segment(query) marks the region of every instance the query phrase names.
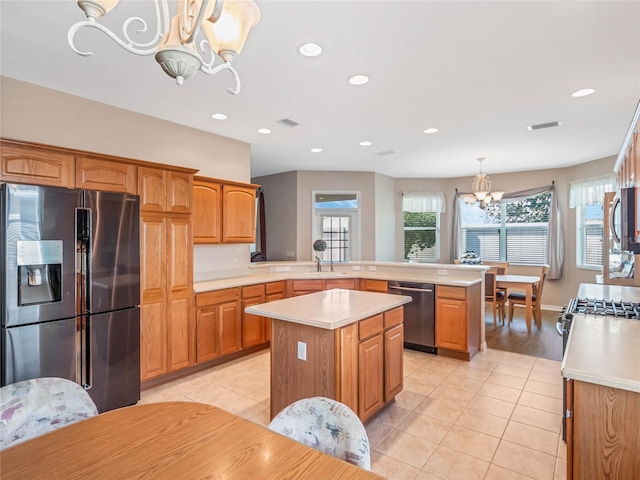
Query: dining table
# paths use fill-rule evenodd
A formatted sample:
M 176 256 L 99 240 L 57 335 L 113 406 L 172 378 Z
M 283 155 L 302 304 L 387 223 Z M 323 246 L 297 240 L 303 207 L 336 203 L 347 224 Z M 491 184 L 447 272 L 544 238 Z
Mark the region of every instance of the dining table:
M 59 429 L 3 450 L 0 457 L 0 476 L 3 480 L 26 479 L 182 479 L 224 480 L 239 479 L 340 479 L 367 480 L 384 478 L 373 473 L 304 445 L 241 417 L 211 405 L 191 402 L 166 402 L 127 407 L 107 412 Z
M 534 293 L 534 289 L 540 280 L 540 276 L 516 275 L 496 275 L 496 288 L 504 289 L 513 288 L 525 290 L 525 316 L 527 331 L 531 333 L 532 314 L 533 312 L 532 306 L 533 302 L 532 298 Z M 536 324 L 539 330 L 541 327 L 541 318 L 536 318 Z

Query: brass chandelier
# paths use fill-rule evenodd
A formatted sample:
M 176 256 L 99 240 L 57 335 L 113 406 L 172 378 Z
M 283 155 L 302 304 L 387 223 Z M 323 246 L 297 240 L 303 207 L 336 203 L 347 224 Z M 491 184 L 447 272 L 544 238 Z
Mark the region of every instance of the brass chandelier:
M 81 28 L 88 27 L 100 30 L 122 48 L 131 53 L 142 56 L 155 55 L 156 60 L 167 74 L 176 79 L 177 85 L 182 85 L 184 80 L 194 75 L 199 71 L 211 75 L 227 69 L 235 79 L 235 88 L 227 91 L 234 95 L 240 92 L 240 82 L 238 74 L 231 64 L 232 60 L 241 52 L 249 32 L 260 20 L 260 11 L 253 0 L 177 0 L 177 13 L 171 18 L 169 14 L 169 0 L 154 0 L 155 7 L 156 29 L 152 38 L 147 41 L 135 41 L 131 35 L 132 26 L 137 26 L 135 33 L 145 33 L 148 29 L 147 21 L 137 16 L 127 18 L 122 25 L 122 39 L 106 27 L 98 22 L 99 18 L 107 14 L 119 4 L 120 0 L 77 0 L 78 5 L 85 13 L 87 20 L 75 23 L 68 31 L 68 44 L 78 55 L 91 56 L 92 52 L 77 50 L 74 41 L 74 36 Z M 216 56 L 224 62 L 214 68 Z M 202 31 L 204 38 L 197 38 Z

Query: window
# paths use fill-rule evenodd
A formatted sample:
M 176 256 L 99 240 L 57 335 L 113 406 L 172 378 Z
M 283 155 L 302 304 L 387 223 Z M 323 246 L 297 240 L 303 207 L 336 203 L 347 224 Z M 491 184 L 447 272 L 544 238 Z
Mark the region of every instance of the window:
M 477 204 L 467 204 L 461 199 L 459 204 L 462 230 L 461 231 L 460 254 L 466 251 L 475 251 L 483 261 L 506 261 L 511 263 L 532 264 L 547 264 L 547 243 L 552 194 L 548 192 L 521 200 L 489 205 L 483 208 Z
M 323 252 L 313 252 L 313 256 L 318 256 L 322 262 L 348 262 L 352 260 L 358 260 L 358 226 L 359 192 L 313 192 L 313 208 L 314 212 L 313 233 L 313 238 L 325 240 L 328 248 Z
M 403 192 L 404 243 L 403 259 L 408 262 L 437 262 L 440 258 L 440 213 L 444 212 L 444 194 L 439 192 L 435 193 L 429 192 Z
M 603 262 L 603 232 L 604 212 L 603 205 L 605 192 L 614 191 L 616 183 L 615 175 L 607 175 L 600 177 L 570 182 L 570 194 L 569 207 L 576 210 L 576 267 L 586 269 L 601 270 Z

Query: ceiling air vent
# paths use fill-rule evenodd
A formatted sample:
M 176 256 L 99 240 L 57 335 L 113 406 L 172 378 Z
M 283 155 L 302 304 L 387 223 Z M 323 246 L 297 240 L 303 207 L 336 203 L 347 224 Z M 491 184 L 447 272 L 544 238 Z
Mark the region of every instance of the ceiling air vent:
M 556 121 L 554 122 L 545 123 L 541 124 L 533 125 L 527 127 L 528 130 L 531 131 L 548 128 L 557 127 L 562 125 L 562 121 Z
M 287 118 L 284 118 L 277 121 L 277 123 L 286 127 L 291 128 L 295 127 L 299 125 L 299 123 Z
M 380 151 L 374 153 L 378 156 L 384 156 L 396 153 L 395 151 L 391 150 L 384 150 Z

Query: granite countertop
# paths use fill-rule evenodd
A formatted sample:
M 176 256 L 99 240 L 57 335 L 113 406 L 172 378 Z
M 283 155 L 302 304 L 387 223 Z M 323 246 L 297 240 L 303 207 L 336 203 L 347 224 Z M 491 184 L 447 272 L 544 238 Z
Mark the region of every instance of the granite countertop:
M 390 272 L 378 271 L 374 272 L 368 271 L 359 271 L 347 272 L 343 271 L 329 272 L 307 272 L 285 272 L 267 273 L 201 281 L 194 283 L 194 292 L 199 293 L 216 290 L 284 280 L 305 279 L 336 279 L 359 278 L 386 280 L 412 281 L 442 285 L 468 287 L 483 281 L 479 278 L 470 280 L 450 278 L 446 276 L 438 275 Z
M 392 309 L 410 302 L 412 298 L 407 296 L 339 289 L 329 290 L 252 306 L 245 309 L 246 313 L 262 316 L 320 328 L 333 330 Z
M 604 316 L 586 315 L 576 315 L 573 320 L 566 351 L 561 368 L 563 377 L 591 383 L 640 393 L 640 321 L 635 319 L 628 319 Z

